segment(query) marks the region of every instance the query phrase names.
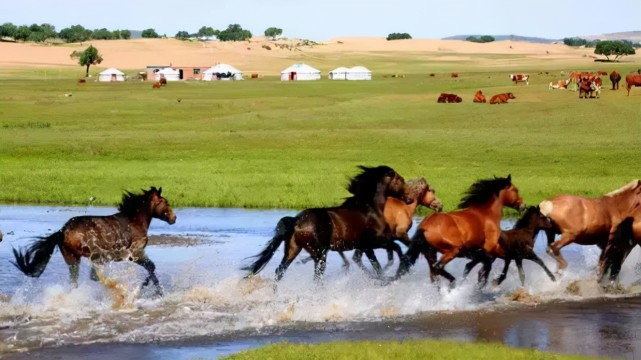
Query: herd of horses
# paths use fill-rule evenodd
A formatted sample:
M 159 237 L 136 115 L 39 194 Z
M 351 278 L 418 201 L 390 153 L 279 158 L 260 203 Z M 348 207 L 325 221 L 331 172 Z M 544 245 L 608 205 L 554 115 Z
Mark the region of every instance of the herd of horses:
M 344 251 L 355 250 L 353 260 L 366 271 L 360 260 L 363 253 L 369 258 L 377 278 L 383 279 L 384 271 L 374 253 L 374 249 L 386 249 L 389 254 L 388 267 L 393 261 L 393 253 L 399 254 L 400 264 L 392 280 L 397 280 L 409 272 L 421 254 L 426 258 L 432 282 L 442 276 L 455 286 L 455 278 L 445 268 L 452 259 L 464 257 L 470 259 L 464 270 L 464 278 L 480 262 L 482 267 L 478 274 L 479 286 L 485 286 L 495 258 L 504 259 L 504 269 L 493 284 L 498 285 L 505 279 L 511 260 L 516 262 L 521 283 L 525 281 L 522 263 L 525 258 L 541 266 L 553 282 L 555 276 L 533 250 L 535 238 L 540 230 L 547 234 L 548 252 L 557 260 L 559 272 L 568 266 L 560 251 L 567 244 L 597 245 L 602 251 L 597 270 L 599 282 L 609 272 L 611 281 L 615 281 L 623 263 L 633 247 L 641 241 L 641 180 L 635 180 L 599 198 L 588 198 L 572 195 L 559 195 L 543 201 L 537 206 L 526 206 L 510 176 L 478 180 L 471 185 L 454 211 L 442 212 L 443 205 L 436 195 L 436 190 L 423 178 L 407 181 L 389 166 L 360 167 L 360 172 L 348 183 L 347 190 L 350 194 L 341 204 L 333 207 L 305 209 L 294 216 L 283 217 L 276 225 L 275 233 L 252 263 L 242 268 L 249 278 L 259 273 L 273 257 L 282 243 L 284 250 L 283 257 L 276 271 L 276 280 L 280 280 L 301 251 L 305 250 L 314 262 L 314 276 L 317 281 L 324 276 L 329 251 L 339 252 L 349 267 Z M 57 246 L 69 268 L 71 283 L 77 285 L 79 264 L 82 257 L 90 259 L 92 266 L 91 278 L 97 280 L 95 265 L 111 261 L 131 261 L 145 268 L 148 274 L 142 285 L 154 285 L 156 295 L 162 296 L 162 289 L 155 274 L 155 265 L 145 254 L 151 218 L 156 218 L 173 225 L 177 217 L 159 188 L 152 187 L 139 194 L 125 192 L 116 214 L 108 216 L 80 216 L 69 219 L 61 229 L 48 236 L 38 238 L 22 250 L 14 249 L 14 265 L 27 276 L 40 277 Z M 501 230 L 500 225 L 504 206 L 524 212 L 512 230 Z M 419 205 L 433 209 L 433 213 L 422 220 L 412 238 L 408 237 L 415 211 Z M 409 247 L 404 254 L 397 240 Z

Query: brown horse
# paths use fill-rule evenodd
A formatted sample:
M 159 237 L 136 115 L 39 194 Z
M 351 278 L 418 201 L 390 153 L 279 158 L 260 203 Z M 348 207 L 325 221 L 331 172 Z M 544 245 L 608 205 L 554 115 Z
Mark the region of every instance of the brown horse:
M 525 274 L 521 263 L 525 259 L 531 260 L 541 266 L 553 282 L 555 277 L 534 251 L 534 246 L 535 238 L 539 231 L 551 229 L 553 224 L 546 217 L 541 214 L 538 206 L 530 206 L 512 229 L 501 232 L 498 244 L 493 253 L 489 255 L 504 259 L 504 267 L 501 274 L 494 282 L 495 287 L 499 285 L 506 279 L 508 268 L 512 260 L 516 262 L 519 274 L 519 278 L 522 286 L 524 286 Z M 470 272 L 475 265 L 479 263 L 483 259 L 475 258 L 465 266 L 464 277 Z
M 277 225 L 274 236 L 267 244 L 262 252 L 255 256 L 257 260 L 242 269 L 249 271 L 248 278 L 261 271 L 274 254 L 282 242 L 285 243 L 283 259 L 276 271 L 276 280 L 280 280 L 289 266 L 304 248 L 310 254 L 315 263 L 315 280 L 322 279 L 326 266 L 326 258 L 328 250 L 341 251 L 360 249 L 366 253 L 378 275 L 383 272 L 374 254 L 373 249 L 382 247 L 387 248 L 390 241 L 383 235 L 386 228 L 383 212 L 387 196 L 404 197 L 405 183 L 403 178 L 391 168 L 387 166 L 369 167 L 360 166 L 361 172 L 352 179 L 347 189 L 352 195 L 339 206 L 330 208 L 314 208 L 304 210 L 294 217 L 284 217 Z
M 500 222 L 503 207 L 508 206 L 522 211 L 525 206 L 516 186 L 512 184 L 510 177 L 480 180 L 473 184 L 469 189 L 459 205 L 460 210 L 447 213 L 436 213 L 424 219 L 419 226 L 413 238 L 412 243 L 406 254 L 409 258 L 410 263 L 401 264 L 397 273 L 397 278 L 408 272 L 409 268 L 416 260 L 419 254 L 423 253 L 427 259 L 430 267 L 430 279 L 435 282 L 439 274 L 450 281 L 452 287 L 455 283 L 455 278 L 443 268 L 456 257 L 481 257 L 484 267 L 484 272 L 480 278 L 481 282 L 485 283 L 491 267 L 492 258 L 488 255 L 494 253 L 499 241 L 501 231 Z M 441 258 L 436 262 L 437 252 L 442 252 Z
M 69 219 L 62 228 L 49 236 L 40 238 L 22 252 L 14 249 L 15 266 L 28 276 L 33 277 L 39 277 L 45 269 L 56 246 L 60 248 L 62 255 L 70 270 L 71 285 L 77 286 L 81 257 L 86 257 L 96 264 L 112 261 L 130 260 L 145 268 L 149 274 L 143 283 L 143 287 L 148 285 L 150 281 L 155 285 L 157 294 L 162 296 L 162 291 L 155 273 L 155 265 L 145 254 L 144 249 L 148 241 L 147 232 L 152 218 L 157 218 L 171 224 L 175 223 L 176 217 L 167 200 L 161 196 L 162 188 L 152 188 L 140 194 L 125 192 L 118 207 L 118 213 L 108 216 L 80 216 Z M 98 279 L 92 266 L 92 279 Z
M 547 250 L 558 262 L 558 273 L 567 267 L 567 262 L 560 253 L 560 249 L 569 244 L 574 243 L 582 245 L 597 245 L 603 250 L 612 238 L 618 226 L 625 218 L 630 217 L 641 207 L 641 180 L 634 180 L 626 185 L 601 197 L 594 199 L 571 195 L 559 195 L 540 203 L 541 213 L 550 219 L 554 228 L 546 231 L 549 245 Z M 598 271 L 601 275 L 604 267 L 604 253 L 602 250 Z M 561 234 L 561 239 L 554 241 L 555 234 Z
M 406 184 L 406 197 L 405 201 L 392 197 L 387 197 L 383 213 L 385 221 L 388 227 L 386 234 L 390 236 L 390 240 L 399 240 L 407 246 L 411 244 L 408 234 L 413 222 L 413 217 L 416 209 L 419 205 L 427 207 L 437 212 L 442 211 L 443 205 L 436 195 L 436 190 L 430 186 L 424 178 L 409 180 Z M 354 253 L 353 260 L 360 268 L 365 269 L 362 263 L 362 251 L 357 249 Z M 385 266 L 385 269 L 389 268 L 394 262 L 394 249 L 387 249 L 388 255 L 388 262 Z M 350 265 L 343 252 L 339 252 L 344 262 L 344 268 L 348 269 Z M 304 263 L 312 259 L 310 257 L 301 261 Z M 399 259 L 404 254 L 399 253 Z

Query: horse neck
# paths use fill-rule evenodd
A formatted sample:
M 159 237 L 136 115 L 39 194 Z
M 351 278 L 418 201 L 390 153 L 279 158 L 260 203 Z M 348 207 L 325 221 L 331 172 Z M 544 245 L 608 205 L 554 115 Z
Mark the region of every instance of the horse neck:
M 631 194 L 630 191 L 625 191 L 625 192 L 611 196 L 604 196 L 599 199 L 607 209 L 614 209 L 614 213 L 610 214 L 620 217 L 624 217 L 627 216 L 633 212 L 632 204 L 635 198 L 634 194 Z
M 152 217 L 151 214 L 151 210 L 149 209 L 140 208 L 135 214 L 127 216 L 126 214 L 118 213 L 129 219 L 130 225 L 137 226 L 141 228 L 146 232 L 150 225 Z
M 376 193 L 374 195 L 372 203 L 373 204 L 373 208 L 378 212 L 382 214 L 383 212 L 387 197 L 385 194 L 386 186 L 385 184 L 378 184 L 376 189 Z
M 485 215 L 483 216 L 489 217 L 499 223 L 502 215 L 502 210 L 504 206 L 501 200 L 498 196 L 494 196 L 491 200 L 484 204 L 473 206 L 475 208 L 481 211 Z

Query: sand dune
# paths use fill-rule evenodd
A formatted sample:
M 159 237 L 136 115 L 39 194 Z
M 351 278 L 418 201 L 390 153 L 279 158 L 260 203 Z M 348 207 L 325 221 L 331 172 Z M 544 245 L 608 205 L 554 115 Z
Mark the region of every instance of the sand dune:
M 308 57 L 313 64 L 314 56 L 357 53 L 363 54 L 370 53 L 398 55 L 404 53 L 422 53 L 450 61 L 464 60 L 475 54 L 520 55 L 553 59 L 577 59 L 593 56 L 593 49 L 571 48 L 561 44 L 541 44 L 524 42 L 502 41 L 482 44 L 458 40 L 442 40 L 420 39 L 388 41 L 383 38 L 359 37 L 347 37 L 328 40 L 320 44 L 310 46 L 300 45 L 300 40 L 286 40 L 270 41 L 263 38 L 255 38 L 250 41 L 236 42 L 188 42 L 171 39 L 104 40 L 73 44 L 55 45 L 41 45 L 29 43 L 0 43 L 0 68 L 68 66 L 78 66 L 69 56 L 72 51 L 85 49 L 90 43 L 99 49 L 105 60 L 100 66 L 131 70 L 144 69 L 147 65 L 209 66 L 219 63 L 229 63 L 247 72 L 257 72 L 267 75 L 273 75 L 292 63 Z

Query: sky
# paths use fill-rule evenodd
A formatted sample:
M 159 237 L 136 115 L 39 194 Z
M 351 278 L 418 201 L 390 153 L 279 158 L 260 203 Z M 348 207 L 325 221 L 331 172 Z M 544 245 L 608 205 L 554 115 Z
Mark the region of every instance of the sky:
M 111 0 L 100 2 L 81 0 L 2 0 L 0 11 L 0 23 L 10 22 L 16 25 L 26 25 L 46 23 L 54 25 L 57 31 L 78 24 L 90 29 L 106 28 L 110 30 L 123 29 L 134 30 L 155 29 L 158 34 L 173 37 L 179 30 L 194 33 L 204 25 L 223 31 L 230 24 L 239 24 L 254 35 L 262 35 L 269 26 L 283 29 L 283 36 L 321 41 L 339 37 L 354 36 L 384 37 L 393 32 L 408 33 L 414 38 L 438 39 L 455 35 L 516 35 L 560 39 L 566 37 L 596 35 L 608 33 L 641 30 L 641 0 L 529 0 L 440 0 L 435 2 L 428 0 L 361 1 L 339 0 L 191 0 L 169 1 Z

